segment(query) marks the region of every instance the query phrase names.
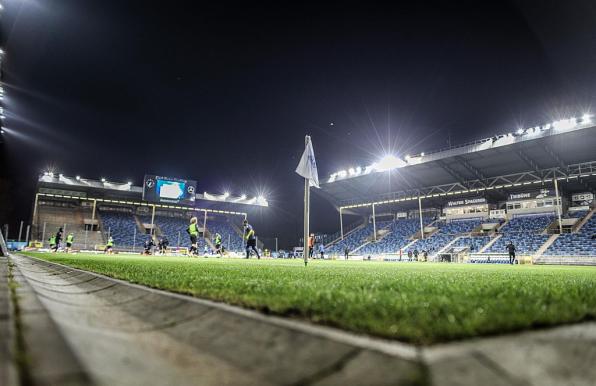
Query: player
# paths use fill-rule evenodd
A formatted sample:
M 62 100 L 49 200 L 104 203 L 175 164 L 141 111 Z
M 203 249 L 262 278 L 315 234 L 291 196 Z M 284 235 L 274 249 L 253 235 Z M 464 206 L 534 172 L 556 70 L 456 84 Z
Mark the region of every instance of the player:
M 243 225 L 244 223 L 246 246 L 246 258 L 247 260 L 250 256 L 250 249 L 252 249 L 256 254 L 258 259 L 260 259 L 260 256 L 258 251 L 256 247 L 256 237 L 255 232 L 251 225 L 249 224 L 248 224 L 247 220 L 244 220 Z
M 49 239 L 48 239 L 50 250 L 54 250 L 56 243 L 56 239 L 55 235 L 51 235 Z
M 68 234 L 66 238 L 66 253 L 68 253 L 71 251 L 72 245 L 74 241 L 74 236 L 72 232 Z
M 168 241 L 167 236 L 164 235 L 161 239 L 158 244 L 158 248 L 161 254 L 164 255 L 166 254 L 168 246 L 169 246 L 169 239 Z
M 198 248 L 197 244 L 199 232 L 199 229 L 197 225 L 197 217 L 193 217 L 190 219 L 190 223 L 187 232 L 189 234 L 190 238 L 191 246 L 189 252 L 189 256 L 198 255 Z
M 113 254 L 113 251 L 114 241 L 112 236 L 109 236 L 106 245 L 104 253 L 107 254 Z
M 54 252 L 57 252 L 59 248 L 60 244 L 61 240 L 62 242 L 63 233 L 63 229 L 64 228 L 60 227 L 55 236 L 55 239 Z
M 147 239 L 144 244 L 144 250 L 143 254 L 147 255 L 151 255 L 152 254 L 152 250 L 155 245 L 155 244 L 152 237 L 151 237 Z
M 223 257 L 224 249 L 222 243 L 222 236 L 218 233 L 216 233 L 215 236 L 215 242 L 216 254 L 219 256 Z

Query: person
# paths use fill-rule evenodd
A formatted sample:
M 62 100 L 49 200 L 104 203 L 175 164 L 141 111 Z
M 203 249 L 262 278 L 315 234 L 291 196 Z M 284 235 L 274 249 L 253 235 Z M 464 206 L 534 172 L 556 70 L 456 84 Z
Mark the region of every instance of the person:
M 419 252 L 416 248 L 414 251 L 414 260 L 417 261 L 418 261 Z
M 208 258 L 209 251 L 209 247 L 206 243 L 204 246 L 204 256 L 202 257 Z
M 345 260 L 348 260 L 349 256 L 349 252 L 350 252 L 349 248 L 346 246 L 344 249 L 344 254 Z
M 216 254 L 219 256 L 223 257 L 223 253 L 222 236 L 218 233 L 216 233 L 215 236 L 215 242 Z
M 399 250 L 399 261 L 400 261 L 402 260 L 402 256 L 403 252 L 401 248 Z
M 245 231 L 244 230 L 245 235 L 246 245 L 246 258 L 247 260 L 250 256 L 250 250 L 252 249 L 256 254 L 258 259 L 260 259 L 260 256 L 258 251 L 256 247 L 256 237 L 255 232 L 253 228 L 250 224 L 249 225 L 246 219 L 243 223 L 244 227 Z
M 314 248 L 315 238 L 313 233 L 311 233 L 308 239 L 308 246 L 309 252 L 308 250 L 309 258 L 311 258 L 313 257 Z
M 509 261 L 511 265 L 513 265 L 515 261 L 516 256 L 515 253 L 516 249 L 512 241 L 509 241 L 509 243 L 506 247 L 509 255 Z
M 60 227 L 56 234 L 55 239 L 54 252 L 57 252 L 59 248 L 60 244 L 61 240 L 62 242 L 63 233 L 63 229 L 64 228 Z
M 409 249 L 407 253 L 408 259 L 408 261 L 411 261 L 412 259 L 412 251 L 410 250 Z
M 169 241 L 167 237 L 167 236 L 164 235 L 161 239 L 158 245 L 159 250 L 162 255 L 166 254 L 168 246 L 169 246 Z
M 319 245 L 319 249 L 320 259 L 324 259 L 325 248 L 324 247 L 323 243 L 320 243 Z
M 189 256 L 198 255 L 198 247 L 197 243 L 198 241 L 199 229 L 197 223 L 197 218 L 193 216 L 190 220 L 189 228 L 188 226 L 187 231 L 188 235 L 189 233 L 191 246 L 189 250 Z
M 74 241 L 74 236 L 72 232 L 68 234 L 66 238 L 66 252 L 69 253 L 72 247 L 72 245 Z
M 114 244 L 113 237 L 111 236 L 109 236 L 108 239 L 104 253 L 108 254 L 112 254 L 113 252 L 113 248 Z
M 145 241 L 144 246 L 144 250 L 143 254 L 147 255 L 151 255 L 152 254 L 152 250 L 154 246 L 155 245 L 152 237 L 150 237 Z
M 56 246 L 56 239 L 55 235 L 51 235 L 49 239 L 48 239 L 50 250 L 54 250 L 55 244 Z

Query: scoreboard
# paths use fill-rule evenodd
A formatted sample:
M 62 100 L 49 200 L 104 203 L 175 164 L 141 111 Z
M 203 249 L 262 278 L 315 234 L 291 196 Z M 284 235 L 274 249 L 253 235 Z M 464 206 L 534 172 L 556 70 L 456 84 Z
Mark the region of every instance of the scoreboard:
M 151 202 L 162 203 L 193 205 L 195 201 L 196 185 L 196 181 L 152 175 L 145 175 L 143 186 L 143 200 Z

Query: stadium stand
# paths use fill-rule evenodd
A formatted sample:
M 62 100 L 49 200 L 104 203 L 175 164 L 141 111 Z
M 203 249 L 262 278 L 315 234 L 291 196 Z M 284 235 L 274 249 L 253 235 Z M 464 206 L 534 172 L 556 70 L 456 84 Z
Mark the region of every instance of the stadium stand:
M 436 253 L 460 236 L 470 233 L 482 223 L 482 219 L 468 219 L 464 220 L 454 220 L 446 222 L 436 222 L 435 225 L 440 229 L 425 239 L 420 239 L 407 248 L 412 251 L 417 250 L 420 252 L 425 251 L 430 255 L 436 254 Z
M 420 229 L 420 223 L 419 219 L 399 219 L 390 223 L 387 229 L 389 232 L 381 239 L 376 242 L 372 242 L 363 246 L 358 252 L 364 255 L 375 254 L 398 253 L 400 249 L 403 249 L 411 240 L 412 236 L 416 234 Z M 429 218 L 424 218 L 423 222 L 426 226 L 433 220 Z
M 36 223 L 38 224 L 32 232 L 32 239 L 40 240 L 47 246 L 47 241 L 51 234 L 55 234 L 60 227 L 64 228 L 65 233 L 64 238 L 68 233 L 73 233 L 76 248 L 80 249 L 88 247 L 91 248 L 95 245 L 103 243 L 102 234 L 97 231 L 85 231 L 84 218 L 91 218 L 91 211 L 80 206 L 72 204 L 68 205 L 58 205 L 61 203 L 53 203 L 53 205 L 41 205 L 38 207 Z
M 468 248 L 471 253 L 478 252 L 486 245 L 490 242 L 491 238 L 490 236 L 462 236 L 457 239 L 452 245 L 453 247 L 462 248 Z
M 551 244 L 544 254 L 548 256 L 596 256 L 596 240 L 594 237 L 596 234 L 596 216 L 593 215 L 577 232 L 562 234 Z
M 549 235 L 543 233 L 547 226 L 551 224 L 556 219 L 554 214 L 533 214 L 528 215 L 518 215 L 509 220 L 500 230 L 502 236 L 483 253 L 506 253 L 506 246 L 511 241 L 515 245 L 517 254 L 534 254 L 544 244 L 549 237 Z
M 114 240 L 115 248 L 137 246 L 142 245 L 142 243 L 145 239 L 143 234 L 144 232 L 139 231 L 135 218 L 130 209 L 125 210 L 120 208 L 116 210 L 112 208 L 101 208 L 100 206 L 99 211 L 101 220 L 103 225 L 102 227 L 105 235 L 111 235 Z
M 327 252 L 329 254 L 343 254 L 346 247 L 351 251 L 353 251 L 364 244 L 367 240 L 367 239 L 373 235 L 373 223 L 369 223 L 364 226 L 345 236 L 343 240 L 340 240 L 328 247 Z M 377 222 L 377 230 L 383 229 L 391 224 L 391 222 Z
M 210 237 L 214 237 L 215 233 L 219 233 L 222 237 L 223 245 L 227 250 L 239 252 L 244 250 L 244 243 L 243 239 L 241 235 L 228 220 L 224 218 L 215 217 L 215 218 L 208 217 L 207 224 L 207 229 L 210 235 Z
M 154 221 L 157 236 L 165 235 L 168 239 L 171 246 L 190 247 L 190 240 L 186 231 L 188 227 L 189 222 L 188 218 L 172 215 L 156 215 Z M 236 230 L 232 224 L 224 217 L 216 216 L 208 216 L 206 225 L 207 233 L 207 237 L 212 240 L 216 232 L 222 236 L 223 245 L 227 250 L 239 252 L 244 250 L 244 243 L 240 231 Z M 151 223 L 151 215 L 141 215 L 138 216 L 142 223 Z M 205 245 L 205 241 L 201 236 L 198 240 L 199 250 L 203 251 Z M 203 217 L 199 217 L 199 226 L 202 227 Z M 209 248 L 213 247 L 208 242 Z M 177 243 L 180 238 L 180 244 Z

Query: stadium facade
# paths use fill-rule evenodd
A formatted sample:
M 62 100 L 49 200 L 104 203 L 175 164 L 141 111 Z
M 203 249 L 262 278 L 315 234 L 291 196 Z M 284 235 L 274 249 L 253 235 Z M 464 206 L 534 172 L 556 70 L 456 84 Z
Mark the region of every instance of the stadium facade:
M 471 143 L 427 153 L 408 155 L 401 159 L 393 155 L 386 156 L 376 163 L 334 172 L 327 177 L 316 192 L 331 203 L 339 211 L 338 232 L 330 237 L 326 248 L 329 253 L 343 256 L 347 251 L 353 257 L 369 257 L 390 260 L 451 260 L 475 262 L 506 262 L 508 242 L 515 244 L 518 259 L 540 263 L 596 264 L 596 219 L 593 199 L 596 183 L 596 127 L 590 114 L 487 138 Z

